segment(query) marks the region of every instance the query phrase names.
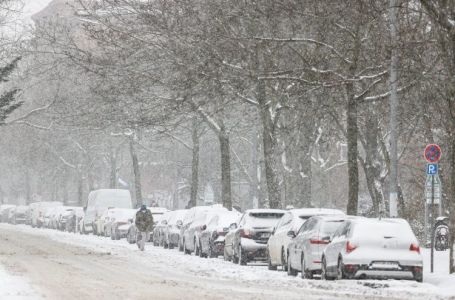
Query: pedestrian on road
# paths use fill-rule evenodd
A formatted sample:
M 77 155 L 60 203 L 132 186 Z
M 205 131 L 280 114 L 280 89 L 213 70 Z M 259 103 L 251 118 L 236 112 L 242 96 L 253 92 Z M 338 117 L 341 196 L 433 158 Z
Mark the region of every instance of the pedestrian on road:
M 135 224 L 137 228 L 138 232 L 136 240 L 138 247 L 141 251 L 144 251 L 145 246 L 145 242 L 149 240 L 151 231 L 152 231 L 153 225 L 153 216 L 150 210 L 148 209 L 147 209 L 146 205 L 142 205 L 138 212 L 136 213 L 136 217 Z

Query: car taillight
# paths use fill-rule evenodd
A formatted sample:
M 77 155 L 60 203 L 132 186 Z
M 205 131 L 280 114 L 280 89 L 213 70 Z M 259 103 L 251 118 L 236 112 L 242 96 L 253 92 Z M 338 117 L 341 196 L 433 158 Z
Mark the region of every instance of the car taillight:
M 251 237 L 251 232 L 247 229 L 241 229 L 240 232 L 240 236 L 244 238 L 251 238 L 252 236 Z
M 353 251 L 358 247 L 352 244 L 348 241 L 346 244 L 346 251 L 347 253 L 351 253 Z
M 412 243 L 414 244 L 411 244 L 409 249 L 410 251 L 414 251 L 420 254 L 420 247 L 416 244 Z
M 310 239 L 310 244 L 319 245 L 323 245 L 331 243 L 327 240 L 314 239 Z

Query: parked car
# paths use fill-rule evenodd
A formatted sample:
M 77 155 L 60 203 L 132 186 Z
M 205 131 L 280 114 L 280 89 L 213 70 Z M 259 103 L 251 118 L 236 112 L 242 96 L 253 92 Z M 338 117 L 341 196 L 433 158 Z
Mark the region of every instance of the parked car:
M 242 214 L 234 210 L 232 211 L 218 211 L 211 215 L 212 216 L 208 219 L 207 226 L 199 233 L 199 255 L 202 257 L 216 257 L 224 254 L 224 246 L 225 236 L 228 232 L 231 224 L 236 222 Z
M 224 246 L 223 257 L 225 261 L 232 261 L 233 259 L 234 254 L 233 243 L 236 232 L 242 215 L 241 216 L 237 218 L 234 222 L 229 225 L 228 231 L 225 236 L 224 239 Z
M 153 235 L 153 242 L 154 246 L 162 246 L 165 244 L 164 241 L 164 228 L 166 227 L 172 212 L 168 211 L 163 214 L 160 218 L 159 223 L 158 221 L 154 227 L 152 235 Z
M 0 206 L 0 221 L 4 223 L 7 223 L 9 218 L 9 211 L 17 206 L 15 205 L 8 204 L 4 204 Z
M 64 206 L 62 210 L 59 213 L 57 217 L 57 229 L 62 231 L 69 230 L 67 229 L 67 225 L 68 221 L 72 221 L 73 220 L 69 220 L 75 215 L 76 215 L 76 210 L 79 210 L 79 215 L 81 211 L 82 213 L 82 207 Z
M 123 226 L 131 224 L 134 217 L 137 211 L 134 209 L 112 209 L 111 219 L 106 223 L 104 231 L 110 236 L 112 240 L 118 240 L 127 236 L 128 228 Z
M 360 218 L 346 221 L 334 234 L 331 242 L 323 252 L 322 261 L 322 279 L 329 279 L 378 278 L 385 279 L 412 279 L 422 283 L 423 277 L 423 264 L 419 244 L 411 228 L 406 220 L 400 219 L 372 219 Z
M 284 215 L 285 211 L 276 209 L 252 209 L 245 212 L 239 222 L 238 227 L 235 231 L 232 243 L 233 251 L 233 262 L 245 265 L 250 261 L 267 261 L 267 243 L 272 233 L 273 229 L 279 220 Z
M 93 226 L 94 227 L 93 234 L 97 235 L 102 236 L 108 237 L 110 232 L 109 232 L 105 230 L 106 226 L 106 223 L 108 223 L 112 216 L 114 209 L 115 208 L 106 208 L 97 219 L 94 221 Z
M 9 222 L 12 224 L 25 224 L 29 208 L 29 207 L 24 205 L 20 205 L 11 210 L 13 211 L 13 215 Z
M 228 210 L 220 205 L 215 205 L 211 206 L 200 206 L 191 208 L 188 212 L 183 222 L 182 231 L 182 240 L 183 250 L 184 254 L 190 254 L 196 252 L 196 256 L 200 254 L 195 250 L 198 250 L 198 234 L 206 224 L 207 220 L 207 215 L 209 211 L 217 210 L 222 211 L 226 211 Z
M 95 234 L 100 234 L 96 231 L 98 228 L 96 223 L 106 209 L 111 208 L 125 208 L 132 209 L 132 202 L 130 193 L 128 190 L 118 189 L 101 189 L 90 192 L 88 199 L 87 204 L 84 209 L 85 213 L 82 223 L 81 230 L 82 228 L 82 233 L 87 233 L 92 232 Z
M 61 219 L 61 224 L 62 228 L 64 225 L 64 230 L 68 232 L 77 232 L 78 230 L 78 226 L 79 222 L 83 216 L 84 215 L 83 208 L 81 207 L 74 207 L 70 209 L 69 209 L 62 214 Z
M 283 270 L 287 270 L 287 249 L 292 239 L 289 235 L 289 231 L 296 233 L 300 228 L 304 222 L 313 216 L 320 215 L 345 215 L 341 210 L 318 208 L 303 208 L 301 209 L 292 209 L 286 212 L 276 225 L 267 244 L 268 262 L 268 266 L 269 270 L 276 270 L 278 266 L 283 266 Z
M 326 246 L 330 243 L 331 237 L 338 228 L 343 224 L 347 217 L 344 215 L 338 215 L 334 216 L 316 216 L 309 219 L 303 224 L 298 232 L 292 231 L 292 230 L 287 233 L 292 239 L 287 248 L 287 267 L 288 275 L 296 276 L 299 271 L 301 272 L 303 278 L 312 279 L 314 274 L 320 274 L 321 270 L 322 253 Z
M 57 207 L 62 207 L 64 203 L 57 201 L 53 201 L 49 202 L 38 202 L 32 203 L 28 206 L 30 206 L 30 214 L 31 218 L 30 223 L 32 227 L 37 227 L 39 228 L 43 226 L 45 222 L 44 218 L 47 212 L 50 208 Z
M 172 249 L 179 246 L 181 228 L 183 224 L 183 220 L 188 210 L 178 210 L 170 212 L 170 215 L 166 225 L 163 229 L 164 241 L 164 247 L 167 248 Z

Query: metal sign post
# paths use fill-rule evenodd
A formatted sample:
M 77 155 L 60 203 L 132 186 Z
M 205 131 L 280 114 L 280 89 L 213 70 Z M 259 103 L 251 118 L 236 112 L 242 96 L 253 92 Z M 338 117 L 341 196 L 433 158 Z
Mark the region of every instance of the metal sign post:
M 435 272 L 434 271 L 434 248 L 435 230 L 434 226 L 435 222 L 435 209 L 434 207 L 436 203 L 439 205 L 439 215 L 441 212 L 442 203 L 441 194 L 441 188 L 440 181 L 438 176 L 438 172 L 439 168 L 438 163 L 441 157 L 442 153 L 440 146 L 435 144 L 431 144 L 426 147 L 424 152 L 424 156 L 428 163 L 426 169 L 427 176 L 427 180 L 425 190 L 425 227 L 426 233 L 429 228 L 431 231 L 430 233 L 431 239 L 430 243 L 431 247 L 431 273 Z M 428 219 L 428 214 L 431 210 L 430 226 L 427 225 Z M 430 210 L 428 210 L 428 205 L 430 205 Z M 425 234 L 426 238 L 429 234 Z M 437 178 L 437 183 L 435 182 Z

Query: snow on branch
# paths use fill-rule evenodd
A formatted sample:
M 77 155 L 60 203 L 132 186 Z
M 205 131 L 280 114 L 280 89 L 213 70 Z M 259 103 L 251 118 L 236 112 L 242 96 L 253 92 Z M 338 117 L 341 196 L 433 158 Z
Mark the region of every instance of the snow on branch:
M 312 39 L 306 38 L 285 38 L 285 39 L 265 37 L 254 37 L 255 40 L 269 41 L 282 42 L 306 42 L 311 43 L 325 47 L 332 51 L 335 54 L 346 63 L 348 64 L 352 64 L 352 62 L 343 55 L 337 50 L 333 46 L 323 42 Z

